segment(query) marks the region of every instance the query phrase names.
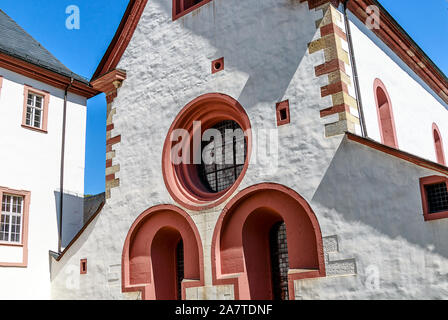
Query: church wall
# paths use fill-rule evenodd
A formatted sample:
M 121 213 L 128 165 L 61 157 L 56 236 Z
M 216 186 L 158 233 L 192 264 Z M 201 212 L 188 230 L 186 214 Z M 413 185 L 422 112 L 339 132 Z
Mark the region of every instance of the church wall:
M 374 85 L 375 79 L 380 79 L 384 84 L 389 94 L 392 106 L 399 149 L 432 161 L 437 162 L 432 127 L 434 122 L 438 125 L 442 138 L 448 137 L 448 105 L 441 100 L 427 85 L 363 24 L 355 17 L 351 17 L 351 25 L 356 63 L 358 69 L 361 94 L 366 122 L 368 137 L 381 142 L 380 132 L 377 111 L 374 94 Z M 444 144 L 445 155 L 448 151 L 448 145 L 445 138 Z
M 124 243 L 131 225 L 144 210 L 160 204 L 173 204 L 183 209 L 193 218 L 202 242 L 204 266 L 204 286 L 186 289 L 187 299 L 232 299 L 236 296 L 231 285 L 214 286 L 212 282 L 211 251 L 213 232 L 222 210 L 228 201 L 210 209 L 199 211 L 184 208 L 172 199 L 165 186 L 162 171 L 162 149 L 170 125 L 183 107 L 198 96 L 213 92 L 219 92 L 235 98 L 247 112 L 254 133 L 262 134 L 261 129 L 276 129 L 275 103 L 289 99 L 291 123 L 278 127 L 273 145 L 278 147 L 278 153 L 264 162 L 251 156 L 249 167 L 241 183 L 229 200 L 242 189 L 263 182 L 274 182 L 293 189 L 307 201 L 315 213 L 322 232 L 328 277 L 295 281 L 295 298 L 326 298 L 371 297 L 385 298 L 404 296 L 440 296 L 446 289 L 442 285 L 426 288 L 425 276 L 443 277 L 446 253 L 441 246 L 446 221 L 424 224 L 420 200 L 418 178 L 433 172 L 344 140 L 341 134 L 326 137 L 325 125 L 340 119 L 339 113 L 321 118 L 321 110 L 334 106 L 331 96 L 322 97 L 321 88 L 328 85 L 329 77 L 315 77 L 315 67 L 326 62 L 325 51 L 309 52 L 308 44 L 322 37 L 315 23 L 324 16 L 322 10 L 309 10 L 307 3 L 289 0 L 243 1 L 215 0 L 173 22 L 171 18 L 171 0 L 155 0 L 149 1 L 134 35 L 118 67 L 127 71 L 127 77 L 111 105 L 114 115 L 111 136 L 121 135 L 121 142 L 114 145 L 115 156 L 112 161 L 119 184 L 110 190 L 111 195 L 102 211 L 58 262 L 52 260 L 52 297 L 56 299 L 131 299 L 142 298 L 138 292 L 122 293 L 121 262 Z M 211 75 L 211 61 L 224 57 L 225 70 Z M 88 260 L 87 274 L 79 275 L 80 259 Z M 379 273 L 380 288 L 376 286 L 376 279 L 367 276 Z M 348 49 L 345 42 L 338 49 Z M 262 135 L 259 145 L 267 141 Z M 413 269 L 414 262 L 418 262 L 418 269 Z M 348 94 L 354 95 L 352 86 Z

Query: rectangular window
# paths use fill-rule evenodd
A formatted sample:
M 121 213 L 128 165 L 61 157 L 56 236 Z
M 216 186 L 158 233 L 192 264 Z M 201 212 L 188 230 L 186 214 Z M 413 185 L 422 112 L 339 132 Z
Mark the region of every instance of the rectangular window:
M 41 96 L 33 93 L 28 93 L 27 102 L 26 121 L 26 125 L 31 126 L 35 128 L 42 129 L 42 121 L 43 105 L 43 101 L 44 97 Z
M 448 211 L 448 195 L 447 186 L 445 182 L 436 184 L 430 185 L 425 185 L 425 190 L 427 195 L 428 207 L 429 214 L 441 212 Z
M 23 214 L 23 197 L 19 196 L 11 195 L 7 194 L 3 194 L 2 199 L 1 213 L 0 228 L 0 241 L 4 242 L 13 243 L 21 243 L 22 226 Z
M 446 177 L 438 176 L 428 176 L 420 179 L 420 183 L 422 202 L 424 218 L 426 220 L 433 220 L 445 218 L 448 218 L 448 180 Z
M 211 1 L 212 0 L 173 0 L 173 20 L 175 20 L 180 17 L 194 10 L 207 3 Z
M 24 99 L 23 108 L 22 127 L 36 131 L 47 133 L 47 126 L 48 110 L 50 94 L 48 92 L 36 89 L 26 85 L 24 87 Z

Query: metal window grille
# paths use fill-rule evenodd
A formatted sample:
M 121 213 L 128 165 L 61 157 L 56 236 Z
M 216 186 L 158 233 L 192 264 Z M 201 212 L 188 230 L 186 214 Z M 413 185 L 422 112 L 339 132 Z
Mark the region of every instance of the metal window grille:
M 43 103 L 43 97 L 32 93 L 28 93 L 27 101 L 26 124 L 27 125 L 37 128 L 41 129 L 42 125 Z
M 426 191 L 429 210 L 429 213 L 435 213 L 444 211 L 448 211 L 448 197 L 447 184 L 443 182 L 443 183 L 434 184 L 425 186 Z
M 226 189 L 232 185 L 237 180 L 243 169 L 247 152 L 247 143 L 243 132 L 239 125 L 234 121 L 230 120 L 219 122 L 219 123 L 211 128 L 221 131 L 221 144 L 216 146 L 215 141 L 203 142 L 202 147 L 202 155 L 205 151 L 214 156 L 214 161 L 210 164 L 202 163 L 199 168 L 199 175 L 202 182 L 210 192 L 218 192 Z M 226 139 L 226 131 L 234 133 L 232 139 Z
M 177 299 L 180 300 L 182 299 L 182 292 L 181 288 L 182 281 L 184 278 L 184 255 L 183 242 L 181 238 L 176 248 L 176 265 L 177 275 L 176 273 L 177 279 Z
M 270 245 L 272 278 L 273 296 L 274 300 L 289 300 L 288 283 L 288 277 L 289 263 L 286 230 L 286 226 L 284 222 L 276 223 L 271 229 L 270 234 Z
M 2 198 L 2 206 L 0 222 L 0 241 L 6 242 L 17 243 L 21 243 L 22 226 L 23 204 L 23 197 L 11 195 L 4 194 Z

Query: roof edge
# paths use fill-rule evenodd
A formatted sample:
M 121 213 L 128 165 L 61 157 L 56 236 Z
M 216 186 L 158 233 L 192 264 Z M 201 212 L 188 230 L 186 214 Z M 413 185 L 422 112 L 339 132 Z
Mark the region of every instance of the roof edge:
M 375 5 L 380 9 L 381 19 L 381 30 L 373 30 L 375 34 L 411 68 L 444 102 L 448 104 L 448 78 L 404 30 L 399 24 L 377 0 L 318 0 L 319 3 L 331 2 L 331 3 L 347 1 L 347 7 L 354 15 L 364 23 L 367 17 L 366 8 L 371 5 Z M 130 0 L 119 26 L 107 50 L 97 68 L 91 79 L 95 79 L 116 68 L 134 33 L 148 0 Z

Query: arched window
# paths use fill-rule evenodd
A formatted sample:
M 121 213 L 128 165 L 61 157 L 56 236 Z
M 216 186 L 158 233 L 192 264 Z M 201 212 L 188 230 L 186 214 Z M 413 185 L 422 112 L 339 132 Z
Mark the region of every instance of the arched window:
M 391 147 L 398 148 L 398 144 L 396 135 L 395 126 L 392 107 L 390 98 L 386 89 L 384 85 L 380 79 L 376 79 L 374 83 L 374 93 L 376 100 L 377 110 L 381 139 L 382 143 Z
M 433 127 L 433 135 L 435 147 L 436 157 L 438 163 L 444 165 L 446 165 L 444 153 L 443 147 L 444 148 L 441 135 L 439 130 L 436 124 L 434 122 Z

